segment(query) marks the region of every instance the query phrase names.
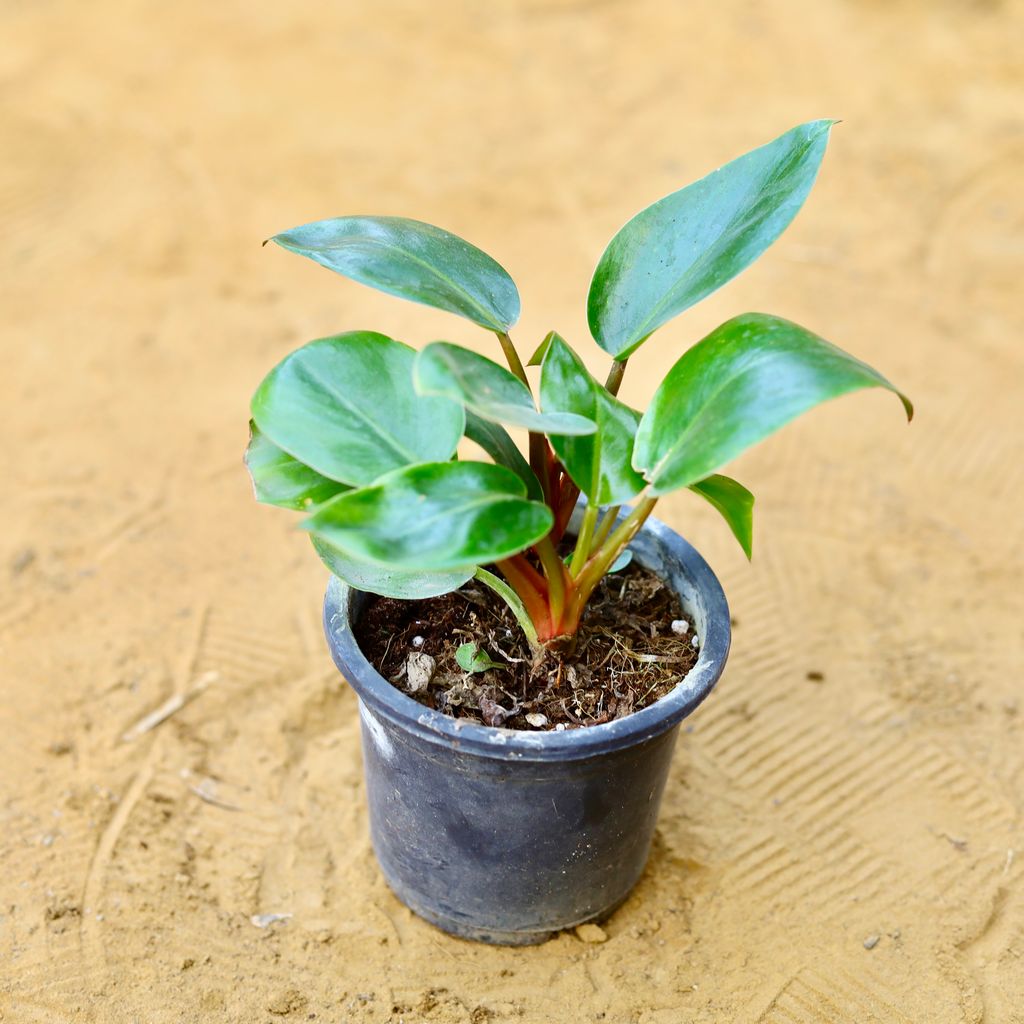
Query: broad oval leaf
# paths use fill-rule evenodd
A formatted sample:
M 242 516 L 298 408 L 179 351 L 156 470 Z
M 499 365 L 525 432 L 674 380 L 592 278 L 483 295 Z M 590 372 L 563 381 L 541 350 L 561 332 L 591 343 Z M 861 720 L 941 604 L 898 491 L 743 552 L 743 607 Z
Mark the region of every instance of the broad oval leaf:
M 262 382 L 252 400 L 252 416 L 260 430 L 283 450 L 330 479 L 357 486 L 369 484 L 388 471 L 415 463 L 446 460 L 454 453 L 465 426 L 462 406 L 447 399 L 417 395 L 412 383 L 414 349 L 378 333 L 357 331 L 313 341 L 287 356 Z
M 295 510 L 307 510 L 326 501 L 347 489 L 347 485 L 325 477 L 293 457 L 276 445 L 260 431 L 255 422 L 250 421 L 250 439 L 244 458 L 254 489 L 256 501 Z
M 572 411 L 597 423 L 597 432 L 590 436 L 575 437 L 553 434 L 549 437 L 552 447 L 571 478 L 593 505 L 623 504 L 633 499 L 645 486 L 645 479 L 631 465 L 634 440 L 640 416 L 609 393 L 588 371 L 584 364 L 559 335 L 551 332 L 542 364 L 540 391 L 542 408 L 548 413 Z
M 502 466 L 466 461 L 421 464 L 393 472 L 371 486 L 347 492 L 318 508 L 302 525 L 307 530 L 356 559 L 391 569 L 425 571 L 463 570 L 505 558 L 533 544 L 551 531 L 553 516 L 546 506 L 525 498 L 526 486 L 516 474 Z
M 506 430 L 498 424 L 486 420 L 467 410 L 465 436 L 474 442 L 498 464 L 507 467 L 517 474 L 525 483 L 528 497 L 534 500 L 543 501 L 544 497 L 540 483 L 526 459 Z
M 752 557 L 754 495 L 731 477 L 715 474 L 689 486 L 690 490 L 700 495 L 719 511 L 741 546 L 748 560 Z
M 596 342 L 617 359 L 624 359 L 656 329 L 736 276 L 766 250 L 793 220 L 812 187 L 826 147 L 832 120 L 818 120 L 799 125 L 775 140 L 727 164 L 702 179 L 658 201 L 634 217 L 614 236 L 597 265 L 588 296 L 588 321 Z
M 334 218 L 310 223 L 273 236 L 272 241 L 353 280 L 395 296 L 454 313 L 493 331 L 506 332 L 519 318 L 520 300 L 515 284 L 505 270 L 486 253 L 453 234 L 420 221 L 396 217 L 359 217 Z
M 597 428 L 593 421 L 566 411 L 543 413 L 537 410 L 528 387 L 510 371 L 484 356 L 459 346 L 444 342 L 435 342 L 428 345 L 417 355 L 414 366 L 414 385 L 420 394 L 445 397 L 460 402 L 483 419 L 545 433 L 552 432 L 575 435 L 592 434 Z
M 331 572 L 357 590 L 403 600 L 418 600 L 441 595 L 456 590 L 473 576 L 473 569 L 450 572 L 412 572 L 381 568 L 358 560 L 340 549 L 329 544 L 319 536 L 312 535 L 311 540 L 318 555 Z
M 913 413 L 911 402 L 877 371 L 794 323 L 764 314 L 748 313 L 726 322 L 685 353 L 670 370 L 641 421 L 636 437 L 633 464 L 649 480 L 651 496 L 661 495 L 698 482 L 805 411 L 829 399 L 867 387 L 882 387 L 894 392 L 902 401 L 909 420 Z

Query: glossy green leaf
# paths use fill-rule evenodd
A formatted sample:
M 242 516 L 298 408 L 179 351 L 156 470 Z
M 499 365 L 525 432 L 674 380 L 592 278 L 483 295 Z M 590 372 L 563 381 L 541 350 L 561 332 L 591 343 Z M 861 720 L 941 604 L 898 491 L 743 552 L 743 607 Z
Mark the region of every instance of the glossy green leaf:
M 277 446 L 261 432 L 254 422 L 250 421 L 250 440 L 244 456 L 244 460 L 252 481 L 257 501 L 294 510 L 307 510 L 346 490 L 347 486 L 323 476 L 299 461 Z
M 526 459 L 507 431 L 500 425 L 484 419 L 467 410 L 465 436 L 481 447 L 496 463 L 512 470 L 523 480 L 527 489 L 527 496 L 534 500 L 543 501 L 543 493 L 540 483 Z
M 483 565 L 519 552 L 547 535 L 554 522 L 548 507 L 527 499 L 524 481 L 506 467 L 471 461 L 418 464 L 389 474 L 374 485 L 347 492 L 325 504 L 303 522 L 303 527 L 356 559 L 387 568 L 423 571 L 457 570 Z
M 516 286 L 506 271 L 487 254 L 452 233 L 419 221 L 395 217 L 341 217 L 307 224 L 274 236 L 271 240 L 346 277 L 398 297 L 452 312 L 493 331 L 507 331 L 519 318 L 520 301 Z
M 421 572 L 387 569 L 360 561 L 316 535 L 312 535 L 311 540 L 317 553 L 331 572 L 357 590 L 403 600 L 419 600 L 455 591 L 473 576 L 473 569 L 450 572 Z
M 546 413 L 573 412 L 597 423 L 597 433 L 577 438 L 552 433 L 549 439 L 556 454 L 571 478 L 593 505 L 623 504 L 635 497 L 645 485 L 644 477 L 632 467 L 633 442 L 640 416 L 609 393 L 588 371 L 585 365 L 560 336 L 552 331 L 542 366 L 540 388 L 541 405 Z
M 456 651 L 456 661 L 463 670 L 470 673 L 478 673 L 493 669 L 509 669 L 509 664 L 495 661 L 475 642 L 467 642 L 459 646 Z
M 735 480 L 724 475 L 716 474 L 688 486 L 689 489 L 703 497 L 720 512 L 749 560 L 752 556 L 754 495 Z
M 616 358 L 623 359 L 636 349 L 653 331 L 739 274 L 775 241 L 793 219 L 809 193 L 822 160 L 833 120 L 818 120 L 798 126 L 777 139 L 729 163 L 704 178 L 656 202 L 629 221 L 610 242 L 595 271 L 588 299 L 588 318 L 592 334 L 600 346 Z
M 389 471 L 414 463 L 446 460 L 453 454 L 464 429 L 464 411 L 460 404 L 445 399 L 418 395 L 412 385 L 413 349 L 375 332 L 352 332 L 311 342 L 286 357 L 262 382 L 252 400 L 252 415 L 260 430 L 283 450 L 330 479 L 357 486 L 368 484 Z
M 724 323 L 683 355 L 670 370 L 641 421 L 636 437 L 633 464 L 651 484 L 650 493 L 654 497 L 696 483 L 804 412 L 829 399 L 867 387 L 882 387 L 894 392 L 902 401 L 909 420 L 913 411 L 910 401 L 877 371 L 794 323 L 764 314 L 748 313 Z
M 557 332 L 551 331 L 545 337 L 530 357 L 526 365 L 529 366 L 541 366 L 547 352 L 552 339 L 559 336 Z
M 593 421 L 567 411 L 544 413 L 537 411 L 529 388 L 510 371 L 485 356 L 446 342 L 436 342 L 428 345 L 417 355 L 414 366 L 414 385 L 420 394 L 446 397 L 463 403 L 467 409 L 484 419 L 539 432 L 555 432 L 574 435 L 593 434 L 597 427 Z

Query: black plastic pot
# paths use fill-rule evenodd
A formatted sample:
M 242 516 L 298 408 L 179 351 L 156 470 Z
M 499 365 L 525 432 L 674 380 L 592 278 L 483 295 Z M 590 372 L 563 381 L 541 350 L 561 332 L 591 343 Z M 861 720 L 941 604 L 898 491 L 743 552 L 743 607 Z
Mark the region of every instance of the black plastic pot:
M 421 706 L 380 676 L 359 650 L 352 631 L 367 597 L 333 577 L 327 591 L 323 617 L 333 660 L 359 696 L 371 836 L 385 878 L 398 897 L 416 913 L 446 931 L 468 939 L 515 945 L 542 942 L 556 931 L 607 915 L 625 899 L 645 868 L 679 723 L 706 697 L 722 673 L 730 643 L 729 611 L 721 586 L 708 565 L 688 543 L 660 522 L 650 520 L 631 545 L 636 560 L 671 585 L 680 597 L 701 643 L 698 663 L 667 696 L 645 709 L 607 724 L 560 732 L 507 730 L 466 723 Z

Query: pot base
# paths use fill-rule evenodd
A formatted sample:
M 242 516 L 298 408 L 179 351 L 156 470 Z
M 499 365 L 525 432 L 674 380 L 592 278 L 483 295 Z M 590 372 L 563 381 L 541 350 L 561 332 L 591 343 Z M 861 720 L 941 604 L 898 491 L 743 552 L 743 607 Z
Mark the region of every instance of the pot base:
M 567 931 L 582 924 L 603 922 L 622 906 L 629 897 L 629 891 L 612 905 L 598 913 L 566 925 L 562 929 L 535 931 L 505 931 L 482 928 L 464 918 L 441 914 L 421 903 L 411 891 L 407 891 L 385 876 L 385 880 L 396 897 L 415 914 L 438 929 L 456 938 L 501 946 L 530 946 L 542 944 L 555 938 L 563 931 Z

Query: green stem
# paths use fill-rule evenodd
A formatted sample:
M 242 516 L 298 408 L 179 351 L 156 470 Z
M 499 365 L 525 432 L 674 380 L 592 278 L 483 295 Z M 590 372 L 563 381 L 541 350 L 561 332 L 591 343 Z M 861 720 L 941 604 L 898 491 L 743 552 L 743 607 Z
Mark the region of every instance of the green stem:
M 529 432 L 529 459 L 530 465 L 540 482 L 545 499 L 550 503 L 549 470 L 549 457 L 546 439 L 541 432 Z M 528 390 L 532 391 L 525 369 L 509 334 L 501 331 L 495 333 L 500 343 L 511 372 L 522 381 Z
M 569 570 L 572 577 L 578 577 L 584 566 L 589 554 L 591 542 L 598 516 L 598 507 L 592 504 L 588 504 L 584 512 Z
M 529 388 L 529 383 L 525 369 L 510 337 L 506 332 L 495 332 L 500 343 L 511 371 Z
M 574 628 L 584 607 L 592 592 L 623 549 L 630 543 L 644 523 L 657 503 L 657 498 L 649 497 L 641 500 L 633 510 L 611 534 L 585 566 L 584 570 L 576 580 L 572 601 L 567 617 L 569 628 Z
M 563 561 L 558 555 L 549 535 L 537 543 L 534 548 L 542 564 L 549 586 L 548 601 L 552 629 L 556 631 L 554 635 L 561 631 L 561 622 L 565 608 L 566 576 L 566 568 Z
M 607 538 L 615 522 L 621 508 L 620 504 L 607 508 L 603 516 L 590 545 L 590 549 L 588 555 L 597 550 L 604 542 Z
M 530 466 L 540 483 L 545 501 L 552 507 L 553 499 L 551 485 L 551 468 L 548 444 L 545 436 L 538 432 L 529 432 L 529 460 Z
M 624 375 L 628 359 L 614 361 L 608 375 L 605 387 L 613 396 L 617 395 L 620 386 Z
M 474 574 L 476 578 L 490 588 L 506 602 L 522 629 L 532 649 L 537 651 L 541 646 L 538 640 L 537 631 L 521 598 L 508 584 L 497 576 L 482 568 L 478 568 Z

